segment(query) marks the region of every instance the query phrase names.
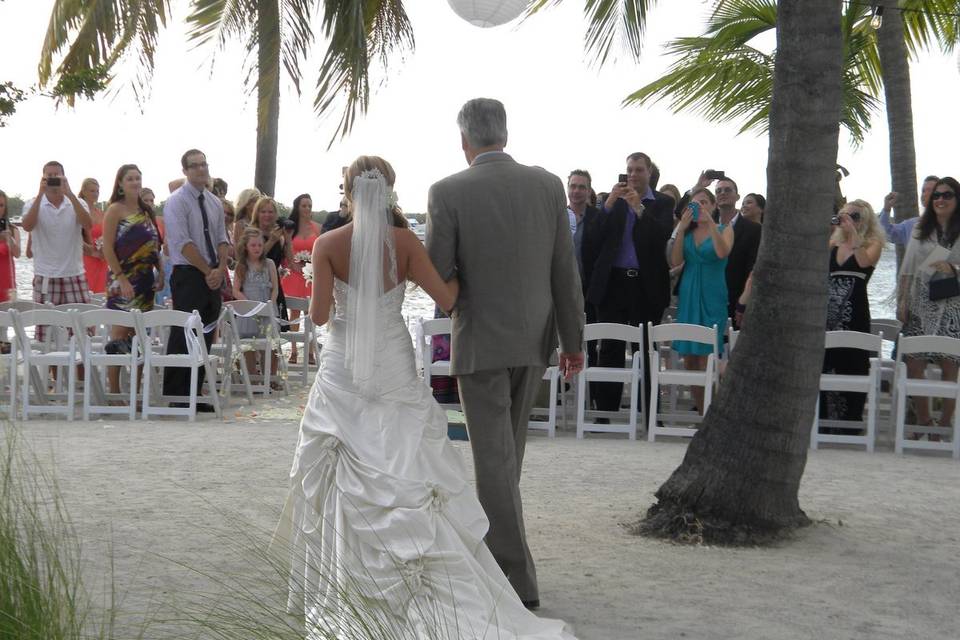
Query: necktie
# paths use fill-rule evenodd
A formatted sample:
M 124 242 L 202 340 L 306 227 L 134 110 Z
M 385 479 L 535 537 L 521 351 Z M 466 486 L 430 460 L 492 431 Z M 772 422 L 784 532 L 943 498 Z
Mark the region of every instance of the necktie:
M 209 231 L 209 223 L 204 201 L 204 194 L 202 193 L 198 196 L 198 201 L 202 219 L 205 245 L 209 257 L 208 261 L 211 267 L 216 267 L 218 264 L 217 253 L 212 242 Z

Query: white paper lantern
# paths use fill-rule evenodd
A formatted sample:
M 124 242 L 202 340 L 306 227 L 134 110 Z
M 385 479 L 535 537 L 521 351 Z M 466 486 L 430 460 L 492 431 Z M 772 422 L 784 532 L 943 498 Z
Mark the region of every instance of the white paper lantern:
M 520 16 L 527 8 L 530 0 L 448 0 L 449 5 L 457 15 L 474 26 L 485 28 L 495 27 L 509 22 Z

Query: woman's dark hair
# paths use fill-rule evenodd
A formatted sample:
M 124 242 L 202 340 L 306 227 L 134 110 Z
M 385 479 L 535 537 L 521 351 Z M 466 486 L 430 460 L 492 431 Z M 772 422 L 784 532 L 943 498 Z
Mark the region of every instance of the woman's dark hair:
M 312 197 L 308 194 L 305 193 L 297 196 L 294 200 L 292 210 L 290 216 L 294 223 L 293 230 L 293 236 L 295 236 L 299 233 L 300 227 L 300 219 L 299 208 L 301 203 L 304 199 L 308 199 L 312 201 Z
M 124 164 L 118 169 L 109 201 L 110 204 L 124 200 L 124 195 L 120 192 L 121 186 L 121 181 L 129 171 L 135 170 L 142 173 L 137 165 L 133 164 Z M 147 214 L 152 222 L 156 231 L 159 242 L 162 244 L 163 240 L 158 226 L 157 226 L 155 214 L 153 208 L 146 204 L 143 200 L 141 195 L 138 195 L 138 208 L 143 212 Z
M 752 197 L 757 204 L 761 210 L 765 210 L 766 202 L 765 198 L 763 195 L 755 193 L 749 193 L 744 197 Z
M 915 234 L 918 239 L 925 240 L 931 237 L 938 227 L 936 216 L 933 206 L 934 202 L 932 195 L 916 226 Z M 955 209 L 948 223 L 947 228 L 942 230 L 946 235 L 946 241 L 948 245 L 953 245 L 960 235 L 960 216 Z M 954 192 L 955 196 L 960 195 L 960 183 L 952 177 L 944 177 L 937 181 L 932 192 L 936 192 L 939 186 L 944 185 L 948 187 Z

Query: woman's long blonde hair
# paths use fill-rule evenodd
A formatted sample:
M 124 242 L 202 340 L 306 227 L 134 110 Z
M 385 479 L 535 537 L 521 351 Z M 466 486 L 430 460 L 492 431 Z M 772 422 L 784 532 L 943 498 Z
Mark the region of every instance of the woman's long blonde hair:
M 268 196 L 261 196 L 256 202 L 251 213 L 250 226 L 257 228 L 259 231 L 259 219 L 261 210 L 268 204 L 272 205 L 277 216 L 277 220 L 279 220 L 280 210 L 275 200 Z M 235 222 L 239 219 L 235 218 Z
M 236 248 L 236 262 L 235 275 L 236 285 L 238 289 L 242 289 L 243 284 L 248 268 L 247 262 L 248 256 L 247 242 L 251 239 L 256 238 L 262 239 L 262 233 L 258 227 L 252 226 L 247 226 L 244 230 L 238 241 Z M 261 261 L 266 261 L 266 254 L 261 254 Z
M 241 191 L 238 196 L 235 203 L 235 221 L 248 221 L 251 212 L 246 209 L 259 198 L 261 197 L 261 193 L 255 188 L 249 188 Z
M 375 169 L 379 170 L 383 175 L 388 186 L 392 189 L 395 183 L 396 174 L 389 162 L 377 156 L 363 156 L 358 157 L 349 167 L 346 174 L 344 184 L 344 190 L 348 205 L 348 217 L 352 218 L 353 213 L 352 192 L 353 181 L 365 171 Z M 399 206 L 394 204 L 391 208 L 393 226 L 407 229 L 409 225 Z
M 882 246 L 886 243 L 886 236 L 871 205 L 867 201 L 860 199 L 849 201 L 843 206 L 855 206 L 861 211 L 860 222 L 855 224 L 864 244 L 878 244 Z M 840 244 L 845 240 L 843 228 L 838 225 L 831 236 L 831 244 Z

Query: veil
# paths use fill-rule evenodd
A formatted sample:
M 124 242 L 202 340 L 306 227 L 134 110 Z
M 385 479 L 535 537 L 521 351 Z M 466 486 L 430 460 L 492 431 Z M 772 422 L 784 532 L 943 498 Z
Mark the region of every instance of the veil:
M 345 366 L 352 371 L 353 381 L 364 395 L 376 392 L 376 371 L 375 360 L 378 338 L 379 302 L 382 295 L 398 284 L 395 245 L 390 223 L 392 191 L 382 173 L 377 168 L 363 172 L 353 180 L 351 192 L 353 207 L 353 222 L 346 320 L 346 343 Z M 385 286 L 385 272 L 390 284 Z

